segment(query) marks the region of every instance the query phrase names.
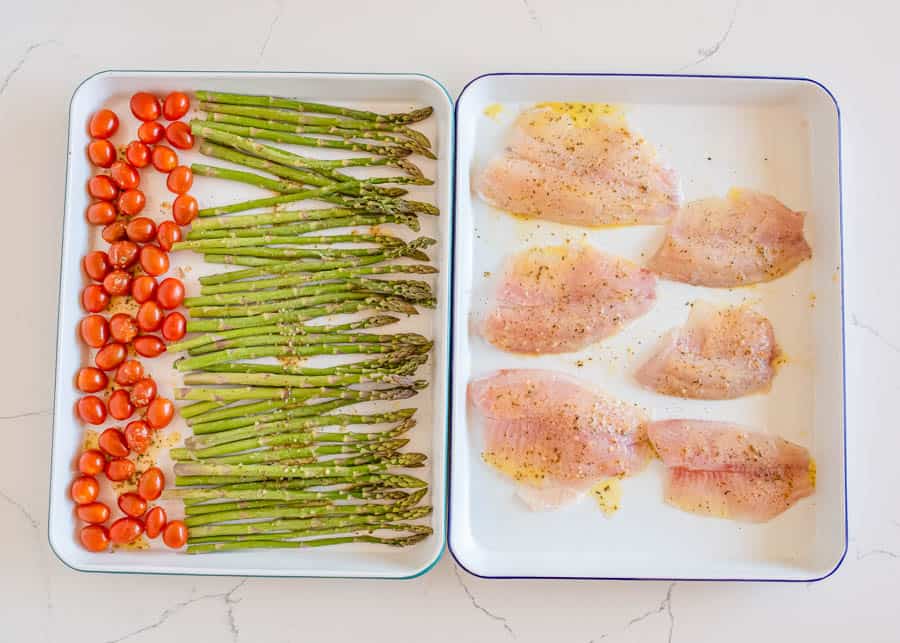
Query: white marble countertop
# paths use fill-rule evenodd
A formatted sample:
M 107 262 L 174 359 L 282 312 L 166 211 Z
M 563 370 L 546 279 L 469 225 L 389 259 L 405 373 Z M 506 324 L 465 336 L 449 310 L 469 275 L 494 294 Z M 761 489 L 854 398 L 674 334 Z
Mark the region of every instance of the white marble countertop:
M 533 641 L 756 641 L 760 640 L 899 641 L 896 604 L 900 593 L 900 469 L 897 465 L 900 437 L 891 405 L 900 394 L 900 310 L 895 263 L 900 227 L 894 186 L 898 183 L 900 8 L 886 1 L 778 0 L 652 2 L 549 0 L 473 0 L 312 3 L 223 0 L 168 4 L 51 1 L 7 5 L 0 30 L 0 161 L 5 246 L 0 258 L 8 300 L 0 322 L 7 356 L 0 394 L 0 425 L 8 451 L 0 470 L 0 639 L 11 641 L 299 641 L 304 640 Z M 810 76 L 827 84 L 840 101 L 843 119 L 847 334 L 850 544 L 846 562 L 832 578 L 816 584 L 717 584 L 713 583 L 485 581 L 465 574 L 447 554 L 429 574 L 412 581 L 299 580 L 105 575 L 73 573 L 56 559 L 47 544 L 47 480 L 67 114 L 69 97 L 81 79 L 102 68 L 161 68 L 426 72 L 443 82 L 454 96 L 476 74 L 504 70 L 730 73 Z

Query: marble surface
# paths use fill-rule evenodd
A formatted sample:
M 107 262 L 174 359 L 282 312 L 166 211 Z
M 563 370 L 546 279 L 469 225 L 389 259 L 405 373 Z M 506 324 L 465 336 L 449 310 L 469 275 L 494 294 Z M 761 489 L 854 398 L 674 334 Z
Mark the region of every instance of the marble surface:
M 334 643 L 353 640 L 484 641 L 754 641 L 768 639 L 899 641 L 896 608 L 900 585 L 900 469 L 895 465 L 900 444 L 893 404 L 900 393 L 900 317 L 895 258 L 900 229 L 894 186 L 900 171 L 897 155 L 900 41 L 895 34 L 900 11 L 895 3 L 798 0 L 653 2 L 546 0 L 341 2 L 336 3 L 201 1 L 172 5 L 57 1 L 7 4 L 0 30 L 0 168 L 5 246 L 0 259 L 7 299 L 0 322 L 7 356 L 0 392 L 0 427 L 8 454 L 0 468 L 0 639 L 7 641 L 299 641 L 326 637 Z M 69 96 L 82 78 L 103 68 L 162 68 L 363 71 L 425 71 L 443 82 L 454 95 L 471 77 L 493 70 L 624 71 L 804 75 L 824 81 L 838 97 L 843 113 L 850 509 L 851 542 L 845 563 L 833 577 L 816 584 L 756 584 L 484 581 L 465 574 L 447 554 L 425 577 L 405 582 L 123 576 L 76 574 L 57 561 L 47 545 L 47 482 L 58 262 L 65 164 L 66 115 Z

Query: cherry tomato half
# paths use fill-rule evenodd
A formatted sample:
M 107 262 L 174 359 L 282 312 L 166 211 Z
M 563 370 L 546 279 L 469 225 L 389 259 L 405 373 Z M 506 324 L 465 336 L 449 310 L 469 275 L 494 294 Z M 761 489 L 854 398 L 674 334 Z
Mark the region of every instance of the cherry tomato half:
M 169 547 L 175 549 L 183 547 L 187 541 L 188 537 L 188 530 L 186 524 L 180 520 L 173 520 L 167 524 L 163 532 L 163 542 Z
M 137 407 L 143 407 L 149 405 L 152 400 L 156 398 L 157 394 L 157 386 L 155 382 L 152 378 L 146 377 L 135 383 L 130 395 L 131 402 Z
M 173 402 L 165 398 L 157 397 L 148 406 L 144 419 L 153 429 L 161 429 L 168 425 L 174 417 L 175 409 Z
M 166 251 L 170 251 L 175 243 L 182 240 L 182 233 L 177 223 L 170 221 L 165 221 L 159 224 L 157 231 L 157 242 L 162 249 Z
M 182 118 L 188 112 L 190 105 L 190 100 L 188 96 L 181 92 L 171 92 L 165 99 L 163 106 L 163 114 L 166 119 L 172 121 Z
M 197 200 L 192 196 L 188 194 L 180 194 L 173 202 L 173 220 L 181 226 L 185 226 L 191 223 L 196 217 L 199 210 Z
M 131 386 L 142 379 L 144 375 L 144 368 L 140 361 L 133 359 L 128 359 L 121 364 L 117 369 L 114 378 L 117 384 L 121 386 Z
M 129 315 L 124 313 L 115 313 L 109 320 L 110 334 L 113 340 L 124 344 L 128 344 L 137 336 L 139 329 L 135 319 Z
M 136 168 L 126 161 L 116 161 L 110 167 L 110 176 L 112 180 L 120 189 L 125 190 L 137 188 L 140 183 L 140 176 Z
M 97 201 L 88 206 L 86 213 L 86 218 L 89 223 L 96 225 L 106 225 L 115 221 L 117 216 L 116 207 L 109 201 Z
M 80 334 L 84 342 L 89 346 L 93 348 L 99 348 L 107 343 L 109 336 L 109 327 L 106 318 L 98 314 L 92 314 L 82 319 L 79 325 Z
M 99 350 L 95 356 L 95 363 L 97 367 L 105 371 L 109 371 L 118 367 L 125 359 L 127 355 L 127 350 L 124 344 L 113 342 L 106 345 Z
M 178 164 L 178 158 L 176 153 L 170 148 L 163 145 L 156 145 L 153 149 L 151 159 L 153 165 L 159 172 L 167 173 L 173 170 Z
M 163 320 L 161 333 L 166 341 L 173 342 L 181 340 L 186 335 L 186 319 L 180 312 L 174 312 L 167 315 Z
M 121 213 L 130 216 L 136 215 L 143 210 L 146 204 L 146 196 L 140 189 L 129 189 L 122 192 L 119 196 L 117 203 L 118 208 Z M 154 226 L 154 234 L 155 232 L 155 224 Z
M 76 385 L 79 391 L 87 393 L 95 393 L 104 389 L 108 384 L 108 378 L 103 371 L 94 367 L 85 367 L 80 369 L 76 377 Z
M 151 429 L 147 423 L 141 420 L 136 420 L 129 423 L 126 427 L 124 432 L 126 441 L 131 450 L 139 454 L 145 453 L 149 447 L 152 441 L 152 433 Z
M 126 238 L 126 228 L 125 224 L 119 221 L 116 221 L 104 227 L 101 236 L 106 242 L 111 244 Z
M 102 168 L 109 168 L 116 161 L 116 150 L 112 143 L 106 140 L 94 140 L 89 143 L 87 149 L 87 154 L 90 161 L 93 165 Z
M 135 518 L 129 517 L 124 517 L 113 522 L 109 529 L 109 537 L 112 543 L 122 545 L 134 542 L 143 532 L 143 524 Z
M 110 537 L 107 529 L 103 525 L 92 524 L 82 528 L 79 534 L 80 541 L 83 547 L 89 551 L 94 552 L 99 552 L 107 550 L 110 543 Z
M 81 453 L 78 460 L 78 469 L 83 475 L 94 476 L 104 471 L 106 461 L 105 457 L 101 451 L 97 449 L 88 449 Z
M 129 450 L 123 433 L 119 429 L 113 428 L 108 428 L 102 432 L 98 439 L 98 443 L 101 450 L 108 455 L 114 458 L 123 458 L 129 454 Z
M 102 251 L 92 251 L 85 255 L 82 262 L 83 267 L 87 275 L 94 281 L 102 281 L 111 269 L 109 259 L 106 253 Z
M 120 494 L 117 503 L 122 512 L 131 517 L 138 518 L 146 512 L 147 506 L 147 501 L 140 497 L 137 493 L 131 492 Z
M 169 267 L 169 260 L 166 252 L 157 246 L 149 244 L 142 247 L 140 251 L 140 262 L 141 266 L 146 273 L 152 276 L 158 276 L 168 271 Z
M 99 494 L 99 484 L 95 478 L 91 476 L 80 476 L 74 480 L 70 488 L 70 495 L 75 503 L 81 505 L 90 503 L 95 501 Z
M 107 139 L 113 135 L 117 130 L 119 125 L 119 120 L 116 114 L 112 111 L 108 109 L 102 109 L 94 113 L 89 122 L 89 133 L 93 138 L 102 139 Z
M 101 399 L 94 395 L 88 395 L 79 399 L 76 405 L 77 413 L 81 420 L 89 424 L 96 425 L 102 424 L 105 420 L 107 415 L 106 408 Z
M 146 500 L 151 501 L 156 500 L 161 494 L 164 487 L 165 479 L 164 475 L 161 469 L 157 467 L 151 467 L 142 473 L 138 479 L 137 490 L 138 494 Z
M 145 243 L 152 240 L 156 234 L 156 225 L 153 220 L 146 217 L 135 217 L 126 225 L 126 233 L 129 240 L 141 243 Z M 138 190 L 133 191 L 141 195 L 140 199 L 144 199 L 143 194 Z M 120 204 L 120 209 L 124 210 Z M 125 192 L 123 196 L 129 193 Z M 142 203 L 141 208 L 144 208 Z
M 120 482 L 128 479 L 134 476 L 136 467 L 133 461 L 123 458 L 114 458 L 107 463 L 105 472 L 108 479 L 115 482 Z
M 166 127 L 166 139 L 173 147 L 184 150 L 190 149 L 194 143 L 194 138 L 190 126 L 183 122 L 179 121 L 174 121 Z
M 168 189 L 172 192 L 178 194 L 183 194 L 189 191 L 192 186 L 193 180 L 193 176 L 189 167 L 185 166 L 178 166 L 169 172 L 166 183 Z
M 153 121 L 159 118 L 162 112 L 162 107 L 158 98 L 152 94 L 145 92 L 137 92 L 130 98 L 130 107 L 131 111 L 135 117 L 142 121 Z
M 100 284 L 91 284 L 82 290 L 82 305 L 85 310 L 92 313 L 99 313 L 108 306 L 110 299 L 109 295 Z
M 141 330 L 148 332 L 158 330 L 161 326 L 164 316 L 164 312 L 157 302 L 153 301 L 148 301 L 140 305 L 137 315 L 137 323 Z
M 79 505 L 76 509 L 76 514 L 79 520 L 94 524 L 103 523 L 109 518 L 110 512 L 108 507 L 103 502 L 90 502 L 90 503 Z
M 130 399 L 129 393 L 123 389 L 118 389 L 112 392 L 108 399 L 107 404 L 110 416 L 117 420 L 124 420 L 130 418 L 134 413 L 135 408 Z
M 140 141 L 146 144 L 155 144 L 162 140 L 165 134 L 165 129 L 163 125 L 154 121 L 152 122 L 145 122 L 140 125 L 138 129 L 138 137 Z
M 88 192 L 93 198 L 104 200 L 112 200 L 118 195 L 118 189 L 108 176 L 104 175 L 97 175 L 89 179 L 87 186 Z
M 139 249 L 137 245 L 133 242 L 128 240 L 121 240 L 111 244 L 108 250 L 108 256 L 113 267 L 121 269 L 126 269 L 135 264 L 138 259 Z
M 164 309 L 171 310 L 178 307 L 183 303 L 185 296 L 185 289 L 183 284 L 179 279 L 169 277 L 163 280 L 159 285 L 156 296 L 156 300 Z
M 131 274 L 125 271 L 117 269 L 110 272 L 103 280 L 103 288 L 111 295 L 124 295 L 129 293 L 131 281 Z
M 155 506 L 145 515 L 145 532 L 148 538 L 156 538 L 163 530 L 167 521 L 166 511 L 161 506 Z
M 137 302 L 141 304 L 154 298 L 157 290 L 157 282 L 152 276 L 146 275 L 142 275 L 135 278 L 132 282 L 131 296 Z
M 164 342 L 156 336 L 150 335 L 143 335 L 136 338 L 133 343 L 135 351 L 140 355 L 146 357 L 155 357 L 164 352 L 166 349 Z
M 151 156 L 151 151 L 149 146 L 144 142 L 138 140 L 130 142 L 126 147 L 125 158 L 130 164 L 136 168 L 142 168 L 146 167 L 150 164 Z

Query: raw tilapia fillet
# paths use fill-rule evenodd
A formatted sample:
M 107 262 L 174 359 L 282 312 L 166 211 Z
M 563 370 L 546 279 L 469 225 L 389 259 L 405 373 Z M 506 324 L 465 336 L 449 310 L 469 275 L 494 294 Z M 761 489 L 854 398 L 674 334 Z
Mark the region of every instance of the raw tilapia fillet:
M 768 319 L 745 306 L 718 308 L 704 302 L 696 302 L 685 326 L 671 331 L 665 336 L 656 351 L 638 371 L 635 378 L 645 387 L 666 395 L 686 398 L 716 400 L 736 398 L 769 389 L 774 373 L 778 350 L 772 326 Z
M 577 499 L 599 479 L 636 472 L 646 464 L 649 454 L 645 431 L 646 417 L 639 408 L 595 392 L 571 377 L 548 370 L 515 369 L 498 371 L 486 377 L 470 382 L 468 392 L 470 402 L 484 417 L 484 460 L 519 484 L 519 496 L 534 510 L 553 509 Z
M 590 226 L 664 223 L 676 210 L 681 200 L 675 173 L 661 166 L 656 159 L 656 152 L 646 140 L 629 130 L 621 113 L 609 105 L 574 103 L 544 103 L 522 113 L 517 119 L 503 153 L 493 159 L 474 181 L 476 191 L 491 205 L 518 215 L 576 225 Z
M 649 263 L 648 268 L 669 279 L 707 287 L 734 287 L 769 281 L 781 277 L 812 256 L 811 249 L 803 235 L 804 213 L 791 210 L 772 196 L 751 190 L 733 188 L 725 198 L 710 198 L 692 202 L 684 206 L 671 221 L 663 244 Z
M 561 246 L 531 248 L 515 255 L 509 260 L 492 309 L 483 319 L 476 319 L 476 328 L 490 343 L 506 351 L 537 354 L 575 351 L 615 333 L 627 322 L 647 312 L 655 302 L 655 275 L 626 260 L 606 254 L 586 244 L 568 244 Z
M 779 437 L 751 431 L 739 425 L 701 420 L 669 420 L 649 424 L 647 430 L 651 443 L 668 469 L 665 496 L 668 503 L 685 511 L 711 516 L 749 522 L 765 522 L 784 512 L 799 500 L 814 493 L 815 467 L 806 449 Z

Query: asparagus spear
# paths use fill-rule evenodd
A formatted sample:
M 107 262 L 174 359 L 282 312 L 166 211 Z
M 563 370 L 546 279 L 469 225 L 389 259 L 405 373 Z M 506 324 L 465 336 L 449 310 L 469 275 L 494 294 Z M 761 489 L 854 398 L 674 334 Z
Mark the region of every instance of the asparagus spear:
M 176 476 L 176 486 L 181 487 L 197 485 L 220 485 L 214 489 L 244 490 L 263 489 L 301 490 L 322 487 L 332 488 L 340 486 L 345 490 L 367 487 L 410 489 L 425 488 L 428 482 L 407 474 L 377 473 L 362 476 L 346 477 L 316 478 L 301 480 L 276 480 L 254 479 L 247 477 L 239 477 L 228 480 L 229 476 Z
M 386 538 L 367 535 L 346 536 L 300 540 L 233 541 L 202 544 L 193 544 L 189 543 L 186 552 L 190 554 L 197 554 L 249 549 L 266 548 L 298 549 L 354 543 L 362 543 L 381 544 L 396 547 L 413 546 L 426 538 L 428 534 L 414 534 L 409 536 L 394 538 Z
M 283 541 L 291 541 L 299 538 L 351 532 L 355 533 L 362 532 L 370 534 L 380 530 L 393 531 L 403 531 L 418 534 L 430 535 L 434 532 L 430 526 L 410 523 L 390 523 L 376 522 L 370 525 L 363 524 L 348 528 L 339 526 L 314 529 L 274 532 L 258 534 L 217 536 L 196 538 L 189 537 L 189 545 L 197 545 L 210 543 L 239 542 L 265 542 L 274 540 Z

